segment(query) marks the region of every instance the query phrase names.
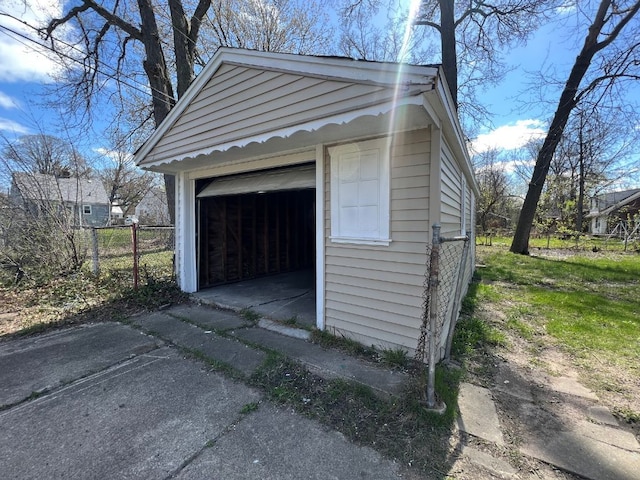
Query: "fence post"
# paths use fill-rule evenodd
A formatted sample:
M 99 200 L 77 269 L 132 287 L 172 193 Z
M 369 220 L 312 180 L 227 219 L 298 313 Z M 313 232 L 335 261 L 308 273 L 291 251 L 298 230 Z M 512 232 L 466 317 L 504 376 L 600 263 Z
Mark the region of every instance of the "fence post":
M 94 226 L 91 230 L 92 246 L 92 271 L 95 277 L 99 276 L 99 254 L 98 239 L 97 230 Z
M 428 350 L 429 354 L 428 363 L 428 371 L 426 393 L 426 397 L 427 408 L 432 409 L 437 409 L 435 394 L 435 374 L 436 352 L 436 341 L 435 337 L 437 329 L 438 315 L 438 299 L 439 265 L 440 235 L 441 226 L 437 224 L 433 224 L 433 234 L 430 264 L 429 293 L 429 325 Z
M 138 254 L 137 249 L 138 245 L 137 238 L 137 222 L 133 222 L 131 225 L 132 242 L 133 254 L 133 270 L 134 290 L 138 289 L 139 272 L 138 269 Z

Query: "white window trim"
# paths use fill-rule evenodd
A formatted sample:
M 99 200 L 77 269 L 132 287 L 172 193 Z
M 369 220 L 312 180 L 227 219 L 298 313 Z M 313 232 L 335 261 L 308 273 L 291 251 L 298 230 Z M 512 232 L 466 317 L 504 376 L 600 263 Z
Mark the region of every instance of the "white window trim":
M 328 148 L 331 168 L 331 183 L 330 187 L 331 197 L 330 201 L 331 207 L 331 233 L 329 239 L 334 243 L 389 246 L 391 242 L 390 233 L 390 152 L 391 136 L 376 139 L 350 143 Z M 340 180 L 339 173 L 339 158 L 341 154 L 357 152 L 376 148 L 380 151 L 379 202 L 378 206 L 379 216 L 379 230 L 377 236 L 348 236 L 340 234 L 339 184 Z
M 92 213 L 92 206 L 90 205 L 85 205 L 87 204 L 83 205 L 82 206 L 82 211 L 83 215 L 91 215 Z M 84 210 L 88 208 L 88 212 Z

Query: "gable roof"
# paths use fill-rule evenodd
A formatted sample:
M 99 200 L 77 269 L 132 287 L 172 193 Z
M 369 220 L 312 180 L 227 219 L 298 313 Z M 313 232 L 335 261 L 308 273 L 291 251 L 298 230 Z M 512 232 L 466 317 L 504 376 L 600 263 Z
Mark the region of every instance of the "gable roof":
M 175 163 L 223 152 L 228 159 L 233 157 L 233 150 L 243 148 L 243 156 L 269 154 L 267 140 L 273 147 L 271 153 L 290 151 L 343 138 L 346 132 L 358 135 L 388 133 L 390 122 L 395 122 L 396 129 L 408 129 L 435 123 L 439 128 L 441 120 L 457 140 L 464 150 L 464 139 L 451 98 L 442 79 L 440 67 L 360 61 L 339 57 L 324 57 L 274 53 L 221 47 L 163 122 L 135 155 L 136 162 L 144 168 L 173 173 L 181 169 Z M 201 162 L 189 162 L 194 168 L 204 163 L 204 157 Z M 426 101 L 426 95 L 436 101 Z
M 617 192 L 612 192 L 594 197 L 597 203 L 594 209 L 592 206 L 592 210 L 587 216 L 587 218 L 594 218 L 606 216 L 625 205 L 634 201 L 640 197 L 640 189 L 631 189 Z
M 104 187 L 99 180 L 91 178 L 83 178 L 73 177 L 65 178 L 36 173 L 15 172 L 12 177 L 13 184 L 18 190 L 23 199 L 35 201 L 61 201 L 66 203 L 83 204 L 109 204 L 108 196 Z

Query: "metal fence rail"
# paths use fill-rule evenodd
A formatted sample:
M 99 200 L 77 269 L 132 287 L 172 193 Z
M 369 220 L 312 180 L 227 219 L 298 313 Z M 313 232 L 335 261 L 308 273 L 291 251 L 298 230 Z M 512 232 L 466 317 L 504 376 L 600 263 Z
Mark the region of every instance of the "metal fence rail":
M 142 279 L 148 282 L 153 279 L 158 280 L 173 276 L 174 227 L 168 226 L 141 226 L 137 224 L 129 226 L 96 227 L 91 230 L 92 270 L 95 276 L 107 274 L 120 277 L 123 281 L 130 279 L 135 289 Z

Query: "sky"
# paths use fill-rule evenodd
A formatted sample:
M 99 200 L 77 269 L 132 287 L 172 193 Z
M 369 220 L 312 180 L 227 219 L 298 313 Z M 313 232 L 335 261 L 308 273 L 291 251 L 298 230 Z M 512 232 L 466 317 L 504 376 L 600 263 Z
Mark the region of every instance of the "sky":
M 561 78 L 568 72 L 584 39 L 568 34 L 569 28 L 559 28 L 557 24 L 542 27 L 525 45 L 512 48 L 505 56 L 505 62 L 510 70 L 501 84 L 482 93 L 481 98 L 491 112 L 491 127 L 485 127 L 472 139 L 471 152 L 482 152 L 493 147 L 507 153 L 522 146 L 529 140 L 544 137 L 546 123 L 550 117 L 551 107 L 537 102 L 525 103 L 533 98 L 527 93 L 531 79 L 528 73 L 553 70 Z M 10 138 L 25 134 L 36 133 L 51 124 L 52 113 L 38 104 L 42 101 L 41 92 L 52 83 L 51 74 L 56 74 L 56 64 L 45 56 L 36 52 L 29 42 L 0 28 L 0 135 Z M 0 6 L 0 26 L 5 26 L 23 35 L 34 37 L 34 32 L 1 14 L 5 12 L 19 17 L 31 24 L 37 24 L 49 15 L 61 15 L 63 0 L 40 0 L 40 4 L 46 6 L 37 11 L 25 10 L 22 0 L 3 0 Z M 91 148 L 95 151 L 105 148 L 105 141 L 94 131 L 84 137 L 90 142 L 96 142 Z M 574 21 L 569 12 L 564 27 L 568 27 Z M 640 91 L 631 93 L 636 99 L 640 99 Z

